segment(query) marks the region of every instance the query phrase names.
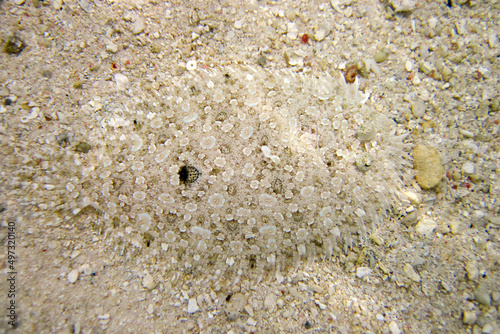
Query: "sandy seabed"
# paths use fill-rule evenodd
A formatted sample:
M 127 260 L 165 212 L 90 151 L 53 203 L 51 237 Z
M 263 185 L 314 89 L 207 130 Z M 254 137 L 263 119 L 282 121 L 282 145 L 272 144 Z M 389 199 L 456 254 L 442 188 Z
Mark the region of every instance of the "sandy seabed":
M 204 2 L 122 1 L 0 0 L 1 41 L 0 66 L 0 238 L 2 242 L 0 292 L 2 296 L 0 327 L 1 333 L 317 333 L 500 333 L 499 164 L 499 39 L 500 3 L 496 1 L 347 1 L 315 2 L 236 1 Z M 184 265 L 191 244 L 183 239 L 190 222 L 194 206 L 188 201 L 171 213 L 155 210 L 153 201 L 146 206 L 157 215 L 166 214 L 165 229 L 149 230 L 150 216 L 134 212 L 138 206 L 130 205 L 132 226 L 111 217 L 90 189 L 107 176 L 97 166 L 107 165 L 106 153 L 119 163 L 130 163 L 134 185 L 164 180 L 139 176 L 154 165 L 135 164 L 130 156 L 119 158 L 121 150 L 134 150 L 139 144 L 131 132 L 151 141 L 145 151 L 157 155 L 168 139 L 153 145 L 153 129 L 172 123 L 171 130 L 195 135 L 194 121 L 185 109 L 160 114 L 162 95 L 176 91 L 171 88 L 191 75 L 198 84 L 206 71 L 222 72 L 236 68 L 257 69 L 255 88 L 273 90 L 263 74 L 285 78 L 330 78 L 336 82 L 355 77 L 359 93 L 370 95 L 362 107 L 384 117 L 404 140 L 399 147 L 412 158 L 416 145 L 423 150 L 422 168 L 414 169 L 410 158 L 399 167 L 401 180 L 386 183 L 399 187 L 384 209 L 379 221 L 363 232 L 343 226 L 338 248 L 333 244 L 331 260 L 305 256 L 313 247 L 313 238 L 305 248 L 296 247 L 300 266 L 277 272 L 267 268 L 279 262 L 270 254 L 254 261 L 265 273 L 261 278 L 226 269 L 227 275 Z M 199 177 L 178 174 L 180 167 L 204 157 L 172 150 L 170 157 L 180 161 L 165 171 L 165 182 L 181 188 L 174 199 L 203 197 L 204 185 L 219 185 L 225 192 L 223 181 L 245 166 L 221 157 L 202 167 Z M 277 201 L 298 206 L 315 184 L 286 188 L 264 173 L 248 187 L 270 190 L 255 201 L 270 208 Z M 213 127 L 229 132 L 234 125 L 240 138 L 261 133 L 255 126 L 251 135 L 245 124 L 254 119 L 279 130 L 281 117 L 271 112 L 265 117 L 244 109 L 232 116 L 217 113 Z M 330 153 L 321 151 L 322 127 L 335 126 L 319 116 L 298 112 L 300 147 L 314 147 L 323 160 Z M 255 173 L 281 163 L 291 171 L 297 166 L 264 147 L 279 148 L 274 140 L 286 135 L 270 131 L 254 152 L 264 155 L 267 164 Z M 309 237 L 315 230 L 298 214 L 273 212 L 273 219 L 299 224 L 291 241 Z M 239 265 L 238 257 L 205 248 L 206 263 L 229 268 Z M 353 139 L 346 150 L 333 154 L 333 161 L 350 161 L 345 168 L 357 172 L 356 159 L 348 154 L 362 148 Z M 210 135 L 187 143 L 179 133 L 172 142 L 181 147 L 212 146 Z M 328 201 L 333 191 L 319 194 L 319 200 L 293 212 L 312 212 Z M 279 91 L 303 102 L 322 105 L 303 91 Z M 231 204 L 225 195 L 212 193 L 208 203 L 215 208 Z M 212 94 L 194 89 L 184 93 L 198 103 Z M 179 222 L 170 244 L 162 231 Z M 142 199 L 147 191 L 130 191 L 131 202 Z M 117 189 L 117 184 L 102 182 L 102 193 Z M 98 136 L 107 125 L 116 138 Z M 347 125 L 363 121 L 344 115 Z M 244 246 L 231 239 L 232 252 Z M 290 173 L 298 185 L 305 176 Z M 363 211 L 352 210 L 353 217 L 364 218 Z M 209 229 L 194 229 L 200 235 L 213 233 Z M 221 218 L 238 217 L 235 209 Z M 349 100 L 337 102 L 346 111 Z M 326 249 L 323 238 L 316 249 Z M 137 109 L 127 113 L 128 102 Z M 217 153 L 232 156 L 221 147 Z M 128 205 L 116 206 L 125 213 Z M 198 123 L 205 132 L 208 123 Z M 164 196 L 162 202 L 169 204 L 170 197 Z

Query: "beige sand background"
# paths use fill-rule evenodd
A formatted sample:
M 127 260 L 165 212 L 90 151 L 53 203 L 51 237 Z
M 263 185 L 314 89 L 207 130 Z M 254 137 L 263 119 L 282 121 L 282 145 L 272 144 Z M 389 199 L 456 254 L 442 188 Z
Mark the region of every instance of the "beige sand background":
M 81 0 L 5 0 L 0 2 L 0 99 L 0 170 L 1 308 L 0 333 L 426 333 L 500 333 L 499 218 L 499 42 L 500 1 L 378 1 L 374 0 L 290 1 L 209 1 L 205 2 Z M 45 211 L 28 200 L 34 182 L 20 172 L 25 167 L 44 169 L 44 163 L 32 148 L 42 146 L 62 130 L 76 132 L 93 120 L 80 110 L 90 101 L 116 87 L 116 72 L 125 75 L 133 86 L 153 92 L 160 84 L 156 73 L 180 74 L 195 63 L 197 67 L 223 67 L 232 64 L 249 64 L 273 70 L 287 68 L 300 72 L 340 72 L 350 65 L 359 64 L 360 89 L 371 91 L 371 105 L 411 131 L 408 143 L 426 145 L 447 174 L 432 190 L 421 190 L 422 183 L 412 182 L 413 194 L 373 236 L 370 248 L 356 249 L 330 262 L 321 261 L 286 275 L 284 280 L 247 281 L 233 285 L 229 280 L 208 288 L 201 280 L 161 274 L 160 264 L 150 260 L 123 261 L 118 254 L 107 252 L 104 238 L 91 226 L 92 214 L 70 223 L 46 224 Z M 15 264 L 17 329 L 11 329 L 7 315 L 10 264 Z M 16 261 L 8 263 L 9 222 L 15 222 Z

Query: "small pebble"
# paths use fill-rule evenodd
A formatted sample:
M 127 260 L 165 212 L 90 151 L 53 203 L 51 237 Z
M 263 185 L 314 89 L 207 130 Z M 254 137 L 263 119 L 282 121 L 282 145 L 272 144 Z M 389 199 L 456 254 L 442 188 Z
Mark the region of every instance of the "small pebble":
M 441 69 L 441 74 L 445 82 L 449 82 L 452 76 L 452 71 L 449 67 L 445 66 Z
M 493 112 L 498 112 L 496 111 L 500 110 L 500 101 L 496 98 L 494 99 L 492 99 L 491 102 L 490 107 Z
M 498 303 L 500 300 L 500 291 L 494 291 L 492 294 L 493 301 L 496 303 Z
M 144 287 L 150 290 L 154 289 L 156 286 L 156 284 L 153 278 L 150 274 L 147 274 L 144 278 L 142 283 Z
M 489 223 L 497 227 L 500 227 L 500 217 L 491 215 L 488 215 L 488 219 Z
M 322 24 L 320 24 L 318 28 L 317 28 L 315 32 L 314 37 L 316 41 L 321 41 L 327 36 L 329 32 L 329 28 L 326 26 Z
M 241 312 L 245 307 L 247 304 L 247 299 L 244 295 L 240 293 L 236 293 L 236 294 L 230 296 L 229 302 L 228 300 L 225 307 L 225 310 L 227 313 L 234 314 Z
M 178 65 L 175 71 L 175 75 L 179 76 L 183 74 L 186 70 L 186 67 L 182 65 Z
M 83 265 L 78 269 L 81 271 L 86 275 L 91 275 L 93 271 L 92 270 L 92 266 L 91 268 L 90 264 L 87 263 Z
M 242 19 L 235 21 L 234 26 L 237 29 L 241 29 L 243 25 L 244 20 Z
M 490 109 L 490 104 L 487 102 L 489 101 L 484 101 L 480 103 L 476 110 L 476 117 L 483 117 L 487 116 Z
M 192 298 L 190 298 L 188 302 L 187 313 L 191 314 L 197 312 L 199 309 L 196 299 Z
M 277 303 L 277 297 L 273 294 L 272 293 L 267 295 L 264 301 L 264 305 L 266 309 L 270 312 L 272 312 L 276 309 Z
M 415 227 L 415 230 L 418 234 L 423 235 L 429 235 L 434 231 L 437 226 L 437 223 L 433 220 L 427 217 L 422 217 L 419 221 Z
M 385 52 L 381 51 L 377 51 L 374 56 L 374 58 L 377 63 L 381 63 L 385 61 L 387 58 L 387 54 Z
M 463 135 L 464 137 L 468 138 L 472 138 L 474 137 L 474 133 L 470 131 L 463 129 L 459 129 L 459 133 Z
M 12 54 L 16 54 L 21 52 L 25 47 L 24 43 L 21 39 L 16 36 L 10 36 L 6 40 L 4 48 L 5 52 Z
M 252 326 L 256 326 L 257 324 L 256 320 L 255 320 L 251 317 L 249 317 L 246 323 L 247 325 Z
M 116 73 L 114 76 L 116 83 L 116 88 L 119 90 L 123 90 L 129 87 L 129 79 L 124 75 L 120 73 Z
M 407 12 L 411 11 L 415 8 L 417 4 L 417 0 L 390 0 L 389 3 L 394 10 L 394 12 Z
M 443 281 L 441 281 L 441 285 L 447 292 L 451 292 L 452 290 L 448 283 L 447 283 Z
M 116 53 L 118 50 L 118 45 L 112 42 L 108 42 L 110 43 L 106 44 L 106 51 L 113 53 Z
M 73 326 L 72 331 L 73 334 L 80 334 L 81 332 L 81 324 L 80 322 L 76 322 Z
M 92 146 L 85 142 L 79 142 L 75 148 L 75 151 L 78 152 L 83 153 L 85 154 L 89 152 L 92 147 Z
M 391 332 L 391 334 L 400 334 L 402 333 L 399 327 L 395 321 L 392 321 L 389 325 L 389 329 Z
M 467 162 L 462 165 L 462 172 L 466 175 L 474 174 L 475 170 L 475 165 L 471 162 Z
M 413 150 L 414 165 L 417 172 L 416 179 L 420 187 L 425 190 L 430 189 L 438 185 L 445 174 L 444 169 L 441 163 L 439 152 L 434 148 L 427 146 L 418 144 Z
M 139 34 L 143 32 L 145 28 L 145 24 L 142 18 L 137 18 L 135 22 L 133 23 L 132 28 L 132 33 L 135 35 Z
M 488 291 L 486 286 L 482 285 L 480 285 L 475 289 L 474 294 L 474 299 L 479 303 L 482 305 L 486 306 L 490 306 L 491 304 L 491 299 Z
M 110 316 L 107 312 L 106 314 L 101 315 L 97 317 L 99 320 L 106 320 L 110 318 Z
M 6 87 L 0 87 L 0 97 L 5 97 L 9 96 L 10 92 L 9 91 Z
M 477 319 L 476 313 L 473 311 L 464 311 L 463 314 L 463 319 L 462 319 L 465 324 L 467 324 L 471 325 L 475 323 Z
M 419 275 L 415 271 L 411 264 L 407 263 L 406 263 L 403 268 L 404 274 L 413 281 L 419 283 L 421 279 Z
M 482 329 L 482 333 L 485 334 L 489 334 L 493 332 L 494 330 L 494 328 L 492 324 L 491 323 L 487 323 L 489 324 L 484 325 Z
M 405 191 L 404 194 L 410 202 L 411 203 L 414 205 L 419 205 L 422 201 L 422 196 L 419 194 L 415 192 L 411 191 Z
M 405 69 L 409 72 L 411 72 L 413 68 L 413 62 L 411 60 L 407 60 L 405 63 Z
M 264 56 L 260 56 L 257 61 L 257 62 L 260 66 L 265 67 L 265 66 L 267 62 L 267 58 Z
M 468 280 L 474 281 L 478 279 L 479 275 L 479 270 L 477 264 L 477 262 L 473 260 L 466 262 L 465 268 L 467 273 Z
M 278 298 L 277 303 L 278 308 L 280 309 L 284 307 L 285 306 L 285 302 L 282 298 Z
M 150 48 L 152 53 L 160 53 L 162 48 L 161 49 L 161 45 L 157 44 L 152 44 Z
M 426 109 L 425 103 L 423 101 L 419 100 L 418 101 L 414 101 L 412 104 L 412 112 L 414 116 L 418 118 L 422 117 L 425 113 Z
M 451 231 L 452 234 L 459 234 L 465 230 L 465 224 L 458 220 L 454 220 L 449 223 L 449 227 Z
M 356 275 L 358 278 L 362 278 L 371 274 L 372 270 L 371 268 L 367 267 L 358 267 L 356 270 Z
M 74 284 L 78 279 L 79 275 L 79 271 L 77 269 L 73 269 L 68 275 L 67 278 L 70 283 Z
M 88 13 L 89 12 L 92 10 L 92 3 L 87 0 L 79 0 L 78 3 L 81 8 L 86 12 Z
M 298 28 L 296 23 L 288 23 L 287 26 L 287 37 L 292 40 L 296 39 L 298 35 Z

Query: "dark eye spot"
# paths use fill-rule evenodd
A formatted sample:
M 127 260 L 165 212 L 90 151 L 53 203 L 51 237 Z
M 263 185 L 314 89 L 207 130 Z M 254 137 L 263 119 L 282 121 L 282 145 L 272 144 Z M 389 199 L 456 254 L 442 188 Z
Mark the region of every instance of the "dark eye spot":
M 195 182 L 201 174 L 195 167 L 186 165 L 186 166 L 181 167 L 178 172 L 180 181 L 181 182 L 185 184 L 189 184 Z

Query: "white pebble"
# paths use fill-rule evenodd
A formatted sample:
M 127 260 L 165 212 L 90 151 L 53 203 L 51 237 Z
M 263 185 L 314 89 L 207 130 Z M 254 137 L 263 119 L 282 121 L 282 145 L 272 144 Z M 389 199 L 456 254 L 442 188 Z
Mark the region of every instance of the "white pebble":
M 198 114 L 194 113 L 190 115 L 184 117 L 183 120 L 185 123 L 189 123 L 192 122 L 198 118 Z
M 143 32 L 145 28 L 145 24 L 144 22 L 141 18 L 137 18 L 135 22 L 133 23 L 132 30 L 133 34 L 135 35 L 139 34 Z
M 192 298 L 190 298 L 188 302 L 187 313 L 191 313 L 190 314 L 197 312 L 199 309 L 196 299 Z
M 417 74 L 413 77 L 412 82 L 415 85 L 419 85 L 421 83 L 421 79 L 419 78 L 418 74 Z
M 110 318 L 110 316 L 107 312 L 106 314 L 101 315 L 97 317 L 99 320 L 106 320 Z
M 235 21 L 234 26 L 237 29 L 241 29 L 243 25 L 244 20 L 242 19 Z
M 459 133 L 463 135 L 464 137 L 468 138 L 472 138 L 474 137 L 474 133 L 470 131 L 463 129 L 459 129 Z
M 420 220 L 415 227 L 415 231 L 419 234 L 424 235 L 428 235 L 432 233 L 437 226 L 437 223 L 433 220 L 429 218 L 425 217 L 421 219 Z
M 288 23 L 287 26 L 288 30 L 287 37 L 292 40 L 296 39 L 298 35 L 298 28 L 296 23 Z
M 83 265 L 78 269 L 81 271 L 86 275 L 91 275 L 93 271 L 92 270 L 92 266 L 91 268 L 90 264 L 87 263 Z
M 270 157 L 271 155 L 271 151 L 269 147 L 267 146 L 262 146 L 261 149 L 265 157 Z
M 38 117 L 39 113 L 38 114 L 39 108 L 37 107 L 33 107 L 35 108 L 32 108 L 30 113 L 27 115 L 20 118 L 21 123 L 26 123 L 29 121 Z
M 400 329 L 399 328 L 399 327 L 395 321 L 392 321 L 389 325 L 389 330 L 390 330 L 392 334 L 400 334 L 402 333 Z
M 106 44 L 106 50 L 112 53 L 116 53 L 118 50 L 118 45 L 112 42 L 108 42 L 110 43 Z
M 154 281 L 153 277 L 149 274 L 147 274 L 144 278 L 142 283 L 144 287 L 150 290 L 154 289 L 156 287 L 156 283 Z
M 411 191 L 407 191 L 403 193 L 407 198 L 413 205 L 419 205 L 422 201 L 422 196 L 419 194 L 415 192 Z
M 186 63 L 186 68 L 188 71 L 192 71 L 196 70 L 197 66 L 197 62 L 195 60 L 191 60 Z
M 328 34 L 328 27 L 322 24 L 317 28 L 315 32 L 314 37 L 316 41 L 322 41 Z
M 114 76 L 116 83 L 116 88 L 119 90 L 123 90 L 127 88 L 129 84 L 129 79 L 124 75 L 120 73 L 116 73 Z
M 358 267 L 356 270 L 356 275 L 358 278 L 362 278 L 371 274 L 372 271 L 373 270 L 368 267 Z
M 73 284 L 78 280 L 79 275 L 79 271 L 77 269 L 73 269 L 67 276 L 68 281 Z
M 321 310 L 325 310 L 327 307 L 328 306 L 322 303 L 318 300 L 315 300 L 316 305 L 318 305 L 318 306 Z
M 463 164 L 462 169 L 463 173 L 466 174 L 471 175 L 469 174 L 474 174 L 475 170 L 475 165 L 471 162 L 467 162 Z

